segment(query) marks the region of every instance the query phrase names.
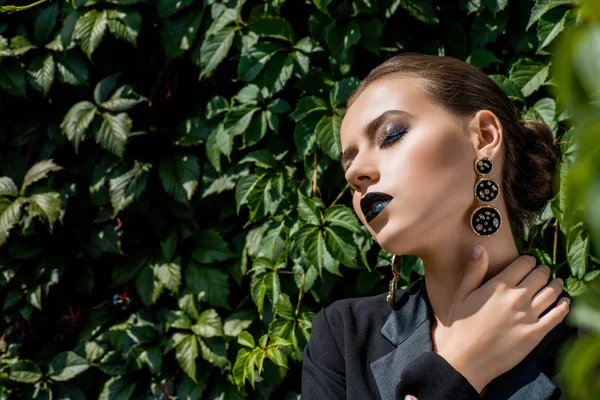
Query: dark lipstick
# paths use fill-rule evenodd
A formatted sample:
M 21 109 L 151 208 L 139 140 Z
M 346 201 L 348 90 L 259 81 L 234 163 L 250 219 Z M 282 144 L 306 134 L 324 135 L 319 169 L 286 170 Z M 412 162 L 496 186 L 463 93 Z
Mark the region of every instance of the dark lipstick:
M 385 193 L 381 192 L 370 192 L 363 197 L 360 202 L 362 211 L 365 216 L 367 223 L 374 219 L 388 204 L 392 201 L 393 197 Z

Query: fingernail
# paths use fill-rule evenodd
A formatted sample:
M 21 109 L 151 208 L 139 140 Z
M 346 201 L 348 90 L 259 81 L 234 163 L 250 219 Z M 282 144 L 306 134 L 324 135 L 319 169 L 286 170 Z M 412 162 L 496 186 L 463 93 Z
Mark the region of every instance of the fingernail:
M 473 259 L 478 259 L 482 253 L 483 250 L 482 250 L 481 246 L 477 245 L 475 245 L 473 249 Z
M 564 282 L 561 278 L 557 278 L 557 280 L 561 286 L 565 283 Z
M 564 298 L 564 300 L 562 301 L 564 301 L 568 304 L 570 304 L 570 299 L 568 298 Z

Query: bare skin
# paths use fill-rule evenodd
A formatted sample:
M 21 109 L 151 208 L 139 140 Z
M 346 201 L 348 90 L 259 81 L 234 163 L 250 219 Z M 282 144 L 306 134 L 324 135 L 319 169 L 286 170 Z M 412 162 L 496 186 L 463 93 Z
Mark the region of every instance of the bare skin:
M 431 331 L 435 350 L 466 377 L 481 394 L 492 379 L 513 367 L 533 349 L 549 331 L 561 321 L 568 311 L 568 304 L 558 303 L 557 310 L 538 323 L 538 315 L 554 302 L 562 290 L 562 283 L 554 280 L 542 296 L 533 297 L 546 285 L 547 277 L 529 261 L 526 266 L 519 254 L 510 227 L 505 201 L 502 195 L 503 139 L 502 126 L 495 114 L 488 110 L 480 110 L 471 118 L 458 119 L 448 114 L 442 107 L 425 96 L 422 87 L 423 81 L 410 77 L 393 77 L 373 82 L 357 97 L 347 110 L 341 125 L 342 163 L 346 179 L 353 190 L 353 206 L 358 217 L 381 246 L 391 254 L 415 255 L 423 260 L 427 292 L 435 317 Z M 473 195 L 473 188 L 480 176 L 475 173 L 474 161 L 483 156 L 491 158 L 495 165 L 490 177 L 500 184 L 500 197 L 491 204 L 499 210 L 503 218 L 499 231 L 491 237 L 480 237 L 469 227 L 472 210 L 483 204 Z M 474 337 L 484 350 L 486 345 L 497 348 L 499 358 L 489 357 L 489 365 L 482 358 L 478 369 L 472 369 L 468 351 L 448 350 L 461 348 L 461 336 L 474 327 L 481 331 L 481 338 Z M 360 200 L 367 192 L 385 192 L 395 198 L 368 224 L 360 206 Z M 365 133 L 367 124 L 388 110 L 401 110 L 407 113 L 389 114 L 378 126 L 371 139 Z M 513 276 L 521 279 L 509 284 L 504 280 L 490 282 L 516 260 L 521 260 L 521 264 L 513 269 Z M 485 261 L 480 262 L 468 277 L 468 265 L 472 264 L 472 251 L 475 244 L 483 244 Z M 498 320 L 502 314 L 510 319 L 518 314 L 520 318 L 512 318 L 513 324 L 490 324 L 485 321 Z M 492 338 L 499 336 L 490 329 L 501 330 L 506 337 L 502 344 L 496 345 Z M 481 370 L 495 371 L 496 376 L 482 375 Z M 535 276 L 522 284 L 518 283 L 529 275 Z M 485 290 L 475 290 L 488 282 Z

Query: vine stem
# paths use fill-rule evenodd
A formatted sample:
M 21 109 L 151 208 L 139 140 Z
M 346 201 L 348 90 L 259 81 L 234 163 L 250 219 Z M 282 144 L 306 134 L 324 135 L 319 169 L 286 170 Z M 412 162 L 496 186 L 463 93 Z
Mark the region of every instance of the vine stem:
M 344 188 L 338 195 L 334 200 L 329 206 L 330 207 L 334 205 L 342 196 L 348 188 L 349 187 L 348 183 Z
M 306 274 L 304 273 L 302 273 L 301 283 L 299 293 L 298 300 L 295 312 L 296 317 L 298 316 L 299 310 L 299 309 L 303 295 L 303 288 L 305 280 Z
M 50 0 L 39 0 L 35 2 L 27 5 L 21 6 L 10 5 L 4 6 L 0 6 L 0 12 L 7 13 L 12 13 L 25 10 L 39 5 L 49 1 Z
M 317 188 L 317 155 L 315 151 L 314 156 L 314 164 L 313 179 L 313 183 L 312 188 L 313 198 L 316 194 Z
M 555 230 L 554 234 L 553 253 L 553 264 L 556 265 L 556 256 L 557 250 L 558 230 L 558 219 L 557 217 L 554 224 Z

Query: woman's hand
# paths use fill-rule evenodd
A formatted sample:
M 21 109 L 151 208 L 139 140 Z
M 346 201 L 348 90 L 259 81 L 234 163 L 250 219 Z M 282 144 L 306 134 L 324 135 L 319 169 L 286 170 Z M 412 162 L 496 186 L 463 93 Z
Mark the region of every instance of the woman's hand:
M 496 377 L 513 368 L 531 352 L 551 330 L 563 320 L 569 311 L 568 299 L 562 300 L 543 317 L 539 317 L 558 297 L 562 292 L 562 281 L 556 278 L 548 284 L 549 268 L 545 266 L 536 266 L 536 258 L 529 256 L 521 256 L 492 279 L 480 286 L 487 271 L 489 262 L 487 250 L 481 245 L 482 252 L 480 257 L 472 260 L 454 297 L 449 314 L 448 325 L 443 332 L 443 342 L 438 345 L 437 352 L 465 377 L 479 393 Z

